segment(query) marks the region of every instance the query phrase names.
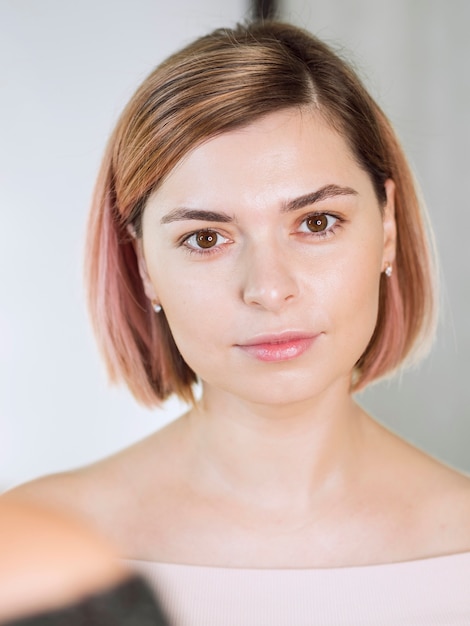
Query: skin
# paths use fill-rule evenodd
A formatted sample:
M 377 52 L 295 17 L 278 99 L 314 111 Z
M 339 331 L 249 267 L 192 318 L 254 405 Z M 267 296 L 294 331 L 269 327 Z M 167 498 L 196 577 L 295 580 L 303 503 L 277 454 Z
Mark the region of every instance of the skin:
M 181 354 L 202 379 L 203 399 L 184 416 L 140 443 L 104 461 L 74 473 L 42 479 L 20 489 L 33 496 L 63 503 L 92 517 L 130 559 L 235 567 L 337 567 L 402 561 L 470 551 L 470 481 L 405 443 L 372 420 L 355 402 L 350 393 L 351 374 L 375 327 L 380 276 L 388 262 L 393 264 L 396 239 L 393 180 L 386 183 L 387 203 L 380 207 L 367 173 L 359 167 L 345 141 L 314 112 L 295 109 L 272 114 L 246 127 L 209 140 L 186 156 L 150 199 L 143 215 L 143 238 L 135 243 L 147 297 L 162 306 Z M 198 253 L 198 234 L 215 246 Z M 273 339 L 291 339 L 294 332 L 303 339 L 273 346 Z M 314 220 L 320 220 L 320 234 L 309 229 Z M 200 214 L 194 212 L 218 213 L 217 221 Z
M 86 525 L 58 510 L 34 504 L 26 500 L 8 496 L 0 504 L 0 621 L 11 620 L 68 607 L 91 595 L 103 592 L 124 581 L 128 576 L 117 560 L 114 551 L 105 541 Z

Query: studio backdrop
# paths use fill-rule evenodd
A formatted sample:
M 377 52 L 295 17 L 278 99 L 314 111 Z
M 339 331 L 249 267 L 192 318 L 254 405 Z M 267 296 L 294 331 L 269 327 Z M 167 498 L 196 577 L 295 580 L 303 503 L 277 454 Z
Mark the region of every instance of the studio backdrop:
M 154 412 L 139 407 L 125 389 L 109 388 L 91 333 L 85 309 L 82 276 L 84 232 L 90 196 L 107 137 L 124 104 L 151 69 L 172 52 L 207 31 L 249 18 L 251 9 L 249 0 L 172 0 L 81 0 L 0 0 L 0 275 L 0 489 L 46 473 L 69 469 L 105 456 L 160 427 L 185 409 L 175 400 Z M 424 192 L 441 259 L 443 315 L 434 351 L 419 369 L 406 372 L 396 380 L 375 385 L 359 399 L 378 418 L 418 446 L 456 467 L 470 472 L 470 241 L 470 202 L 467 188 L 470 144 L 470 77 L 468 73 L 470 6 L 465 0 L 354 0 L 288 0 L 276 3 L 279 16 L 311 30 L 351 57 L 374 95 L 395 124 Z

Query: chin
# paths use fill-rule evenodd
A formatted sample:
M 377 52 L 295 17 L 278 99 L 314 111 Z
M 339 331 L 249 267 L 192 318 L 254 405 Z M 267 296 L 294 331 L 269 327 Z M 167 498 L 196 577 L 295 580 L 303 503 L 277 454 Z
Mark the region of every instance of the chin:
M 337 376 L 327 377 L 313 376 L 311 371 L 307 375 L 297 372 L 295 376 L 285 376 L 283 380 L 275 376 L 268 376 L 266 381 L 261 381 L 259 377 L 230 392 L 246 402 L 274 408 L 304 404 L 313 402 L 322 397 L 331 394 L 348 396 L 350 387 L 351 375 L 349 371 Z

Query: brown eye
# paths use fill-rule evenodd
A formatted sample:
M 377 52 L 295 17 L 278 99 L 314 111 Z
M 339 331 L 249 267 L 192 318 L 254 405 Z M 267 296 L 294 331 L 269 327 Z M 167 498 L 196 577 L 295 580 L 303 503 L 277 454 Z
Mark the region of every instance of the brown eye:
M 201 230 L 189 235 L 182 241 L 182 245 L 194 252 L 201 254 L 208 254 L 214 252 L 220 251 L 226 244 L 230 243 L 230 239 L 223 236 L 218 231 L 208 230 Z
M 325 230 L 328 226 L 328 219 L 326 214 L 320 214 L 322 215 L 317 215 L 307 218 L 306 223 L 307 228 L 312 232 L 321 232 Z
M 213 231 L 201 231 L 195 235 L 195 241 L 197 246 L 201 248 L 206 249 L 213 247 L 217 242 L 217 233 Z

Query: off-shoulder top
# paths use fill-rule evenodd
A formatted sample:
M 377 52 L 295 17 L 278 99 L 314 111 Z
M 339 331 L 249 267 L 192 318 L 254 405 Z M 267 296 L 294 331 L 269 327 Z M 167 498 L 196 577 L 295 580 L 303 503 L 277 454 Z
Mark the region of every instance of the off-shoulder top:
M 453 555 L 398 563 L 338 568 L 314 569 L 242 569 L 172 564 L 131 560 L 125 561 L 145 577 L 157 594 L 173 626 L 433 626 L 470 626 L 470 552 Z

